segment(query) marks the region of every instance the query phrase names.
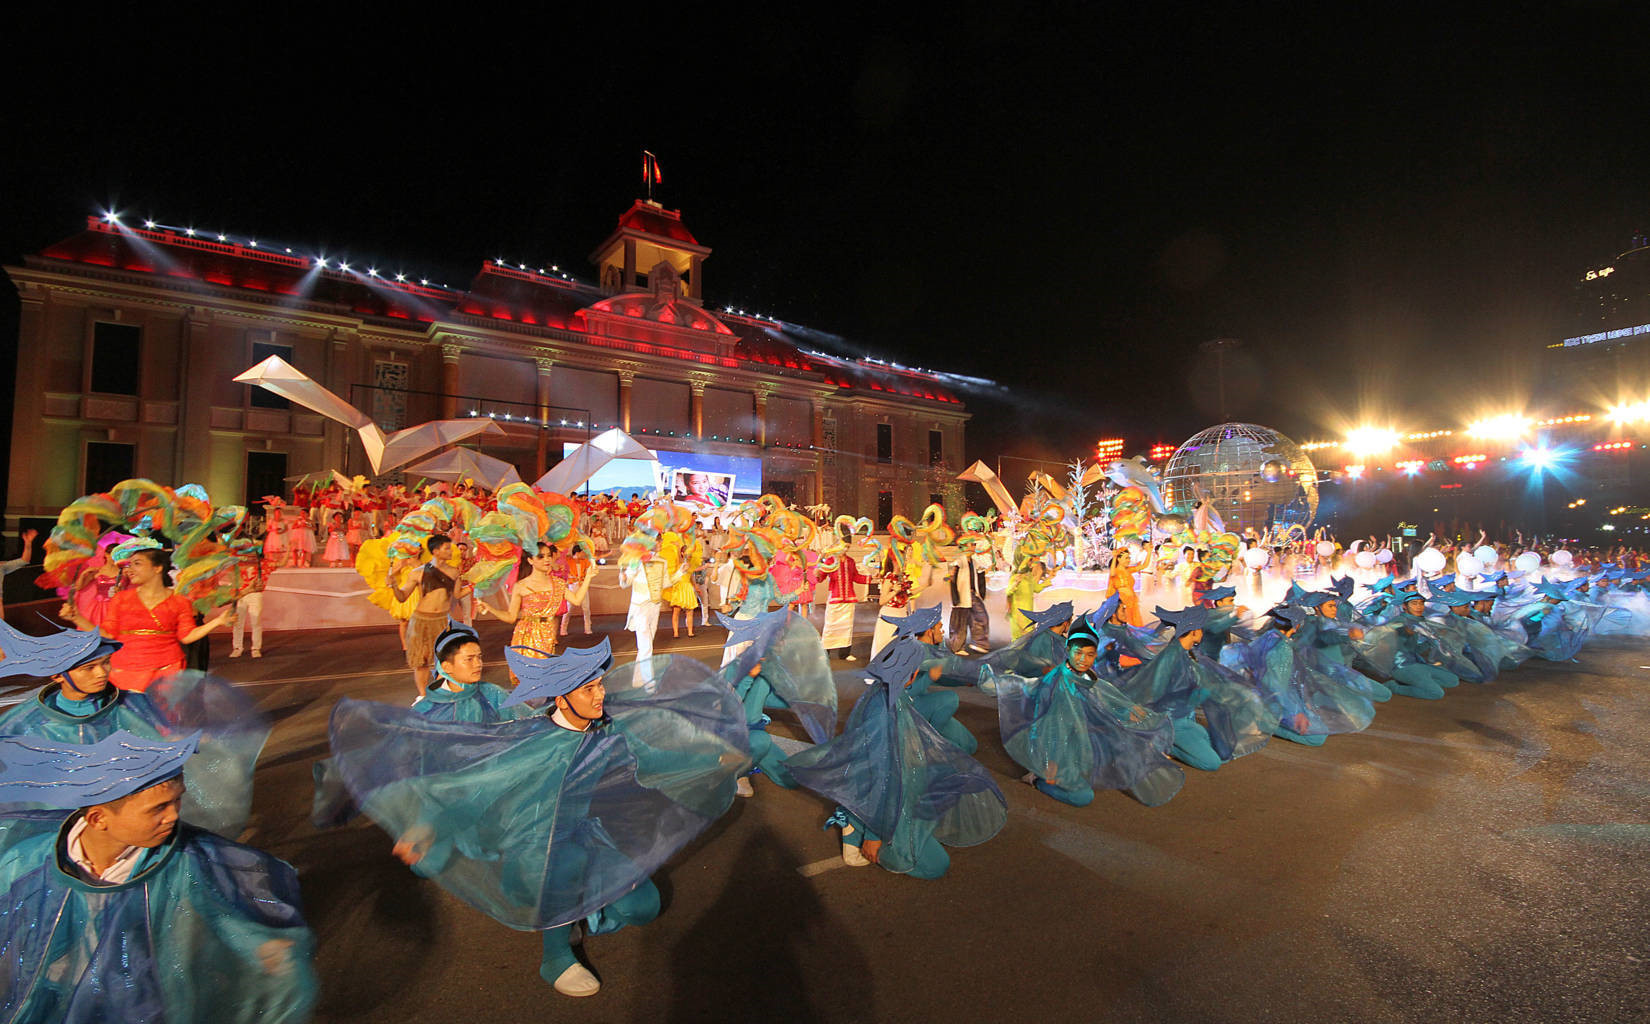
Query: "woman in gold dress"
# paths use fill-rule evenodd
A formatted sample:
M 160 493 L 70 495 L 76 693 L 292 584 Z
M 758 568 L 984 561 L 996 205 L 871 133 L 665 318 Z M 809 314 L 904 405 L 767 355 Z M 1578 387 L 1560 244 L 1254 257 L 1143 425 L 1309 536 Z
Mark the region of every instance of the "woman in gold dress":
M 480 608 L 515 626 L 510 645 L 530 648 L 547 656 L 556 652 L 560 616 L 564 608 L 567 586 L 565 578 L 554 573 L 555 555 L 550 544 L 541 542 L 534 553 L 527 558 L 531 571 L 511 588 L 509 606 L 501 608 L 479 601 Z

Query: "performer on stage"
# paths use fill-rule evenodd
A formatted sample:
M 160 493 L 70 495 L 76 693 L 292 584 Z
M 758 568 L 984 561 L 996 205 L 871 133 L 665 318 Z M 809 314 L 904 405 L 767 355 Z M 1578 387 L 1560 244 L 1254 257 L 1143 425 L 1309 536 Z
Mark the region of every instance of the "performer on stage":
M 435 671 L 440 683 L 430 688 L 411 708 L 433 721 L 483 724 L 510 721 L 536 713 L 524 704 L 506 707 L 512 691 L 480 680 L 484 663 L 480 638 L 474 630 L 461 624 L 451 624 L 435 641 Z M 549 657 L 554 653 L 523 651 L 526 655 Z
M 1390 619 L 1365 631 L 1364 639 L 1355 643 L 1360 667 L 1367 667 L 1388 679 L 1388 687 L 1399 695 L 1430 700 L 1442 699 L 1446 690 L 1459 684 L 1459 678 L 1441 666 L 1445 646 L 1440 636 L 1425 619 L 1425 598 L 1412 588 L 1396 592 L 1391 598 L 1401 609 Z
M 996 679 L 1002 740 L 1010 756 L 1029 772 L 1021 779 L 1052 798 L 1077 807 L 1088 806 L 1097 788 L 1124 790 L 1147 806 L 1159 806 L 1173 797 L 1184 784 L 1184 772 L 1167 759 L 1174 742 L 1174 724 L 1168 717 L 1137 704 L 1094 671 L 1100 640 L 1082 624 L 1073 628 L 1066 640 L 1067 660 L 1038 680 L 1011 675 Z
M 1007 593 L 1008 614 L 1011 630 L 1011 639 L 1017 640 L 1033 627 L 1031 620 L 1019 613 L 1035 608 L 1035 596 L 1049 587 L 1046 565 L 1040 558 L 1027 558 L 1020 569 L 1013 574 Z
M 636 660 L 643 663 L 653 656 L 653 645 L 664 593 L 675 581 L 667 578 L 663 560 L 655 554 L 643 560 L 630 562 L 621 568 L 620 584 L 631 589 L 631 598 L 625 628 L 636 633 Z
M 1140 628 L 1144 623 L 1139 608 L 1135 577 L 1138 569 L 1127 546 L 1119 545 L 1114 553 L 1109 567 L 1106 597 L 1117 595 L 1120 605 L 1118 613 L 1123 623 Z
M 1213 660 L 1194 653 L 1210 613 L 1208 609 L 1194 607 L 1172 612 L 1159 606 L 1156 611 L 1159 621 L 1175 630 L 1174 639 L 1151 658 L 1123 675 L 1118 687 L 1127 697 L 1153 710 L 1167 713 L 1174 721 L 1175 742 L 1171 753 L 1184 763 L 1200 770 L 1215 771 L 1224 763 L 1263 748 L 1270 733 L 1267 710 L 1253 683 Z M 1202 723 L 1195 716 L 1202 711 Z
M 950 647 L 959 654 L 965 649 L 978 654 L 990 652 L 989 619 L 986 607 L 986 574 L 997 567 L 997 554 L 987 542 L 984 547 L 964 548 L 957 558 L 950 563 L 949 585 L 952 609 L 950 623 Z
M 787 770 L 785 756 L 765 730 L 770 722 L 766 709 L 789 709 L 796 715 L 813 743 L 827 742 L 834 734 L 837 710 L 837 694 L 828 661 L 818 635 L 806 618 L 781 609 L 750 619 L 736 619 L 718 612 L 719 619 L 728 632 L 727 647 L 739 649 L 736 657 L 725 662 L 721 676 L 731 686 L 744 708 L 753 764 L 752 774 L 760 772 L 782 788 L 795 788 L 796 783 Z M 746 798 L 755 794 L 748 777 L 738 779 L 738 794 Z
M 332 513 L 330 517 L 326 543 L 323 556 L 328 566 L 334 568 L 347 567 L 351 561 L 350 545 L 347 539 L 347 527 L 342 513 Z
M 329 730 L 335 767 L 362 810 L 395 839 L 394 855 L 471 905 L 511 928 L 543 931 L 540 976 L 566 996 L 594 996 L 601 984 L 572 952 L 580 932 L 590 937 L 651 920 L 660 911 L 659 893 L 648 877 L 732 804 L 736 778 L 749 768 L 747 731 L 741 709 L 724 682 L 695 660 L 669 656 L 610 670 L 611 656 L 606 639 L 595 648 L 570 650 L 552 659 L 506 654 L 520 682 L 510 701 L 549 700 L 543 714 L 495 725 L 433 722 L 405 708 L 345 699 L 335 707 Z
M 310 568 L 316 548 L 316 536 L 310 516 L 310 510 L 306 508 L 294 509 L 294 516 L 288 529 L 286 539 L 289 552 L 291 566 L 299 568 Z
M 7 961 L 0 973 L 0 1013 L 5 1020 L 91 1024 L 109 1021 L 164 1021 L 175 1024 L 255 1020 L 283 1024 L 307 1021 L 316 998 L 312 936 L 302 917 L 297 877 L 288 864 L 180 820 L 186 764 L 196 747 L 195 737 L 165 743 L 118 731 L 91 746 L 20 737 L 0 738 L 0 803 L 26 800 L 52 808 L 0 817 L 0 898 L 10 912 L 0 915 L 0 945 Z
M 679 637 L 681 612 L 686 611 L 689 638 L 694 636 L 694 612 L 698 607 L 698 600 L 691 577 L 703 565 L 704 549 L 696 531 L 690 529 L 686 534 L 675 530 L 666 531 L 660 538 L 659 554 L 663 557 L 665 576 L 676 581 L 663 591 L 662 600 L 671 607 L 673 638 Z
M 561 618 L 560 636 L 569 636 L 569 625 L 574 609 L 580 610 L 582 614 L 584 635 L 588 636 L 591 632 L 591 615 L 589 597 L 589 590 L 595 574 L 595 567 L 590 558 L 578 545 L 565 554 L 565 574 L 567 590 L 566 609 Z
M 266 581 L 266 565 L 260 552 L 255 548 L 241 553 L 238 557 L 239 584 L 234 608 L 236 613 L 233 622 L 231 659 L 242 656 L 245 628 L 250 622 L 251 636 L 251 658 L 262 658 L 263 631 L 261 617 Z

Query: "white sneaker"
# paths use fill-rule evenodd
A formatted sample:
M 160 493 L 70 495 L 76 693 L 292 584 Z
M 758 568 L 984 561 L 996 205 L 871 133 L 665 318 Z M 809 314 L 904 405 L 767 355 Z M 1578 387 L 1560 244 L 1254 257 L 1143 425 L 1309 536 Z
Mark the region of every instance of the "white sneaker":
M 860 867 L 869 866 L 871 862 L 865 857 L 859 846 L 844 841 L 842 845 L 842 855 L 845 865 L 852 867 Z
M 754 789 L 748 777 L 742 776 L 738 778 L 736 785 L 736 794 L 740 797 L 750 798 L 754 796 Z
M 850 653 L 851 654 L 846 655 L 844 659 L 847 662 L 855 662 L 859 660 L 856 656 Z
M 251 658 L 255 659 L 259 659 L 263 656 L 261 650 L 256 650 L 256 649 L 251 652 Z
M 600 988 L 600 982 L 589 970 L 579 963 L 575 962 L 560 974 L 553 984 L 555 990 L 564 995 L 577 998 L 596 995 Z
M 240 649 L 233 649 L 230 654 L 230 658 L 238 658 L 242 656 L 243 651 Z

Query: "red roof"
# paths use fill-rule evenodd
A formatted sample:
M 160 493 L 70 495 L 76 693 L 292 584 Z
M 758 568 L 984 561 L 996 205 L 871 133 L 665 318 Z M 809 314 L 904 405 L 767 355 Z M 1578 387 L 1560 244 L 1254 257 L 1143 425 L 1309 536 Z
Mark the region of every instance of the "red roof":
M 695 246 L 700 244 L 682 223 L 679 211 L 670 211 L 639 198 L 629 210 L 620 216 L 617 226 L 652 234 Z
M 604 298 L 588 285 L 492 263 L 484 264 L 466 291 L 427 287 L 330 267 L 317 267 L 309 257 L 186 236 L 167 230 L 140 230 L 89 218 L 87 230 L 42 250 L 42 258 L 163 276 L 178 281 L 290 296 L 347 310 L 362 316 L 429 323 L 459 314 L 511 323 L 580 330 L 575 314 Z M 727 326 L 738 340 L 731 348 L 711 352 L 682 347 L 662 332 L 658 340 L 585 335 L 589 344 L 733 368 L 742 363 L 759 365 L 780 376 L 807 375 L 833 386 L 954 404 L 961 401 L 929 374 L 865 361 L 812 357 L 775 322 L 761 322 L 741 316 L 712 314 L 708 318 Z M 621 226 L 643 220 L 674 228 L 680 241 L 694 242 L 675 213 L 647 207 L 640 202 L 620 220 Z M 666 233 L 650 222 L 642 230 Z

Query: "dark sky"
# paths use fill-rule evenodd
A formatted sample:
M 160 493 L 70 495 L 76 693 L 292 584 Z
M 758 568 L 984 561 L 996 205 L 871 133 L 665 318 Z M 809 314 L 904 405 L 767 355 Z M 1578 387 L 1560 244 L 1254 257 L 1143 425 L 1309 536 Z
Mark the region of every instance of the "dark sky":
M 579 268 L 638 190 L 639 150 L 656 151 L 666 178 L 659 194 L 715 252 L 706 269 L 707 297 L 840 334 L 883 356 L 1002 381 L 1008 403 L 975 396 L 971 457 L 1024 447 L 1079 453 L 1105 432 L 1177 440 L 1215 420 L 1214 376 L 1196 346 L 1223 335 L 1243 340 L 1229 412 L 1309 438 L 1376 414 L 1404 426 L 1446 423 L 1484 402 L 1515 401 L 1532 382 L 1532 359 L 1559 329 L 1574 280 L 1650 226 L 1649 3 L 1486 4 L 1479 15 L 1387 7 L 1362 15 L 1209 14 L 1191 5 L 1083 5 L 1063 14 L 1012 5 L 901 22 L 835 10 L 714 20 L 709 5 L 588 22 L 572 16 L 482 20 L 457 7 L 438 19 L 386 11 L 377 20 L 289 16 L 278 6 L 221 31 L 140 13 L 9 31 L 3 47 L 10 87 L 0 159 L 0 256 L 9 261 L 73 232 L 87 212 L 112 202 L 133 216 L 312 246 L 461 285 L 491 256 Z

